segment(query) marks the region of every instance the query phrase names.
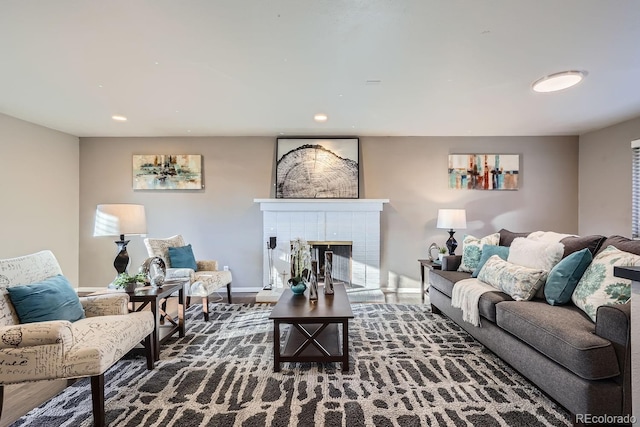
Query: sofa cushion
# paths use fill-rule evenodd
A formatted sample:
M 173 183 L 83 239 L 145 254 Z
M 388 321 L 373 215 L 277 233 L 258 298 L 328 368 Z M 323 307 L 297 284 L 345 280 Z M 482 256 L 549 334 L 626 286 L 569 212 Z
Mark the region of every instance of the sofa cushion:
M 499 240 L 499 246 L 505 246 L 509 247 L 515 238 L 520 237 L 527 237 L 531 232 L 514 232 L 507 230 L 503 228 L 499 232 L 500 237 Z
M 482 247 L 482 251 L 480 259 L 476 268 L 472 273 L 471 277 L 477 277 L 480 271 L 484 265 L 491 256 L 496 255 L 503 259 L 503 260 L 507 260 L 509 252 L 509 247 L 504 246 L 492 245 L 485 245 Z
M 607 237 L 600 235 L 589 235 L 587 236 L 577 236 L 567 237 L 559 241 L 564 245 L 563 258 L 573 253 L 587 248 L 594 257 Z
M 485 245 L 497 245 L 499 241 L 499 233 L 495 233 L 482 238 L 478 238 L 471 235 L 466 235 L 463 240 L 462 249 L 462 261 L 457 271 L 472 273 L 475 269 L 480 261 L 482 248 Z
M 511 263 L 502 259 L 498 255 L 493 255 L 485 264 L 478 276 L 479 280 L 493 286 L 507 294 L 515 300 L 528 300 L 532 298 L 544 283 L 547 276 L 547 271 L 540 269 L 535 269 L 526 267 Z
M 549 273 L 544 289 L 545 300 L 552 305 L 562 305 L 568 303 L 579 281 L 591 262 L 593 257 L 589 249 L 585 248 L 577 252 L 574 252 L 561 260 Z
M 619 250 L 637 255 L 640 255 L 640 240 L 634 240 L 624 237 L 617 235 L 612 235 L 607 238 L 602 244 L 598 251 L 598 254 L 604 250 L 609 246 L 614 246 Z
M 40 282 L 10 287 L 6 288 L 21 324 L 28 323 L 58 320 L 65 320 L 73 322 L 85 317 L 85 313 L 78 296 L 68 280 L 62 275 L 56 275 Z
M 613 246 L 609 246 L 602 251 L 598 253 L 581 278 L 572 295 L 572 302 L 580 308 L 595 322 L 598 307 L 604 305 L 624 304 L 631 298 L 631 280 L 614 276 L 614 266 L 640 266 L 640 256 L 620 250 Z
M 506 331 L 517 337 L 548 357 L 584 379 L 591 380 L 596 380 L 614 377 L 620 374 L 618 363 L 613 345 L 607 340 L 596 335 L 594 323 L 577 308 L 573 306 L 552 306 L 543 301 L 531 301 L 526 303 L 506 301 L 496 305 L 497 317 L 496 324 Z
M 452 292 L 454 284 L 459 281 L 470 277 L 469 273 L 458 272 L 454 271 L 445 271 L 435 270 L 430 272 L 429 277 L 430 286 L 450 298 L 452 297 Z M 496 304 L 505 301 L 513 301 L 513 299 L 503 292 L 497 291 L 484 293 L 480 298 L 478 308 L 481 316 L 495 323 L 496 319 Z

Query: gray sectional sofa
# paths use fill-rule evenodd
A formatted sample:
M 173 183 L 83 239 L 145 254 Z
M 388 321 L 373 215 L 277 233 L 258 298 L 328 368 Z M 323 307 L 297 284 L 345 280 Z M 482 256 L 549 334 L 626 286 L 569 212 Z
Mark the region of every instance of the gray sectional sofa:
M 457 281 L 471 277 L 469 273 L 448 270 L 456 270 L 461 257 L 447 257 L 444 263 L 446 270 L 432 270 L 429 275 L 429 296 L 433 312 L 437 314 L 445 314 L 574 415 L 581 414 L 623 416 L 631 414 L 630 317 L 630 303 L 598 308 L 596 324 L 574 304 L 552 306 L 539 296 L 529 301 L 515 301 L 506 294 L 498 291 L 483 294 L 479 302 L 481 327 L 477 327 L 463 320 L 462 310 L 451 306 L 452 288 Z M 562 241 L 565 246 L 564 256 L 587 247 L 594 254 L 611 244 L 621 250 L 640 255 L 640 242 L 617 236 L 570 237 Z M 500 230 L 500 246 L 509 246 L 514 238 L 525 236 L 529 233 L 516 233 Z

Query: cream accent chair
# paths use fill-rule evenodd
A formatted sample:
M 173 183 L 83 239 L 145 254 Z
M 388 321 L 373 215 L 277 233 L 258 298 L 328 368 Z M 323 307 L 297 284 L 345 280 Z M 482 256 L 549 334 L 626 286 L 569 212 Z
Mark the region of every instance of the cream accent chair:
M 34 381 L 91 377 L 94 426 L 105 426 L 104 399 L 104 373 L 140 342 L 144 340 L 148 370 L 154 368 L 154 356 L 150 338 L 154 328 L 154 320 L 151 312 L 128 313 L 129 296 L 125 293 L 116 293 L 80 298 L 86 317 L 74 322 L 63 320 L 21 324 L 7 292 L 8 287 L 32 284 L 62 273 L 60 266 L 52 252 L 47 250 L 21 257 L 0 260 L 0 415 L 2 411 L 4 385 Z
M 214 260 L 196 260 L 197 270 L 185 268 L 171 268 L 168 247 L 181 247 L 186 246 L 182 235 L 176 235 L 168 238 L 145 238 L 144 242 L 150 257 L 160 257 L 164 260 L 167 267 L 165 280 L 170 280 L 180 278 L 189 278 L 190 280 L 186 287 L 187 305 L 189 305 L 191 297 L 198 297 L 202 298 L 202 302 L 203 316 L 205 321 L 209 321 L 208 304 L 208 299 L 211 294 L 226 285 L 227 291 L 228 302 L 232 303 L 231 292 L 231 288 L 232 276 L 230 271 L 218 271 L 218 263 Z

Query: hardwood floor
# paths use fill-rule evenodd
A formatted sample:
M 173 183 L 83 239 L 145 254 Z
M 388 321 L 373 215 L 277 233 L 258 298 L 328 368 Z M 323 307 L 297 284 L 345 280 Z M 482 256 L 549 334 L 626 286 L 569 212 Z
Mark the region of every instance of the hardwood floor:
M 29 383 L 5 386 L 3 411 L 0 420 L 0 427 L 6 427 L 22 416 L 32 409 L 38 406 L 61 392 L 67 384 L 67 380 L 55 380 L 57 381 Z M 421 304 L 421 298 L 419 293 L 408 293 L 384 292 L 386 303 L 395 304 Z M 231 295 L 233 303 L 238 304 L 251 304 L 255 303 L 256 293 L 236 293 Z M 215 295 L 211 298 L 211 302 L 218 302 L 222 301 L 226 302 L 226 297 L 221 300 L 217 300 Z M 172 311 L 175 302 L 171 301 L 168 305 L 168 311 Z

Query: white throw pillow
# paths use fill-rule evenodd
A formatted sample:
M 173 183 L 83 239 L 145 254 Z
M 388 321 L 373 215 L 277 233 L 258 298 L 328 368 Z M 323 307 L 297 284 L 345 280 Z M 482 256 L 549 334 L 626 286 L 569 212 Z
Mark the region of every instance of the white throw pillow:
M 614 266 L 640 266 L 640 256 L 620 250 L 610 245 L 598 254 L 586 270 L 575 289 L 571 298 L 574 304 L 581 309 L 595 322 L 598 307 L 604 305 L 624 304 L 628 302 L 631 296 L 631 280 L 613 276 Z
M 513 240 L 509 250 L 507 261 L 519 265 L 535 269 L 540 269 L 544 270 L 548 273 L 562 258 L 564 251 L 564 245 L 558 242 L 540 241 L 520 237 Z
M 462 256 L 461 263 L 457 271 L 472 273 L 477 267 L 481 257 L 482 249 L 483 245 L 499 245 L 500 233 L 495 233 L 481 238 L 477 238 L 471 235 L 465 235 L 462 245 Z
M 478 275 L 478 279 L 501 290 L 509 295 L 516 301 L 529 300 L 533 298 L 536 293 L 546 281 L 547 271 L 540 269 L 529 268 L 511 263 L 502 259 L 498 255 L 494 255 L 489 258 L 480 271 Z

